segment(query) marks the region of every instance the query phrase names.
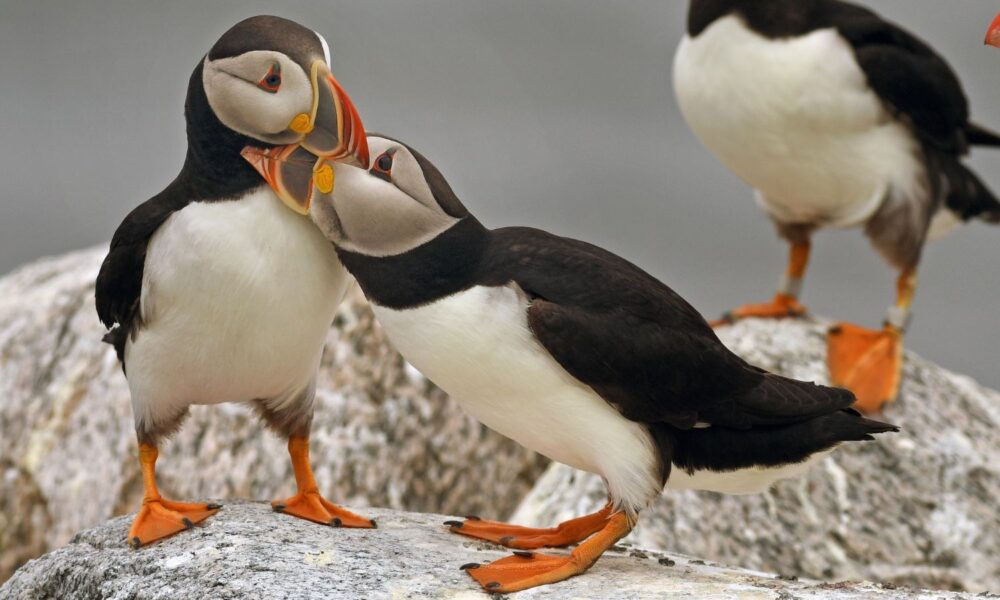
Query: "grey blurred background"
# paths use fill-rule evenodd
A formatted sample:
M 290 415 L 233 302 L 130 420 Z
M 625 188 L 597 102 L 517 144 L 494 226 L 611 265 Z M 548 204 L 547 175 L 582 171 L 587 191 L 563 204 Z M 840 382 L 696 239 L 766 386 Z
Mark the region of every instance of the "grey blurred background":
M 465 203 L 488 225 L 529 224 L 606 246 L 659 276 L 711 318 L 738 303 L 768 299 L 784 266 L 786 249 L 754 203 L 750 191 L 697 143 L 680 118 L 670 84 L 672 54 L 682 35 L 687 2 L 680 0 L 513 0 L 219 1 L 173 0 L 169 2 L 1 0 L 0 19 L 0 274 L 34 258 L 106 242 L 126 212 L 161 189 L 176 174 L 184 155 L 183 97 L 190 72 L 215 39 L 236 21 L 260 12 L 286 16 L 322 32 L 332 45 L 333 69 L 359 108 L 368 128 L 393 134 L 413 144 L 439 166 Z M 1000 388 L 1000 231 L 977 223 L 932 246 L 925 255 L 909 347 L 946 366 Z M 870 0 L 866 3 L 925 38 L 952 63 L 964 82 L 977 121 L 1000 130 L 1000 52 L 981 45 L 986 28 L 1000 6 L 987 0 Z M 818 235 L 804 299 L 814 312 L 876 326 L 893 297 L 894 274 L 856 231 L 832 231 Z M 979 151 L 969 162 L 1000 193 L 1000 151 Z

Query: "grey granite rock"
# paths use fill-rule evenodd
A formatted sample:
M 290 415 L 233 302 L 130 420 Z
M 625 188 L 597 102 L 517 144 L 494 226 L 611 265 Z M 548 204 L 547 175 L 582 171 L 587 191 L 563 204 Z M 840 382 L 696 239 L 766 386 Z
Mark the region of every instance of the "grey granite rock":
M 0 598 L 24 600 L 72 599 L 85 600 L 295 599 L 300 600 L 453 598 L 457 599 L 489 598 L 458 566 L 468 562 L 486 563 L 509 554 L 493 545 L 477 543 L 444 531 L 442 516 L 369 509 L 379 522 L 378 530 L 331 529 L 273 512 L 263 503 L 238 503 L 227 505 L 204 525 L 134 552 L 121 543 L 130 522 L 124 517 L 76 535 L 69 545 L 23 566 L 0 590 Z M 913 591 L 854 582 L 826 583 L 790 580 L 765 573 L 714 566 L 685 556 L 626 548 L 606 554 L 588 573 L 557 584 L 510 595 L 511 599 L 652 600 L 679 598 L 717 600 L 738 598 L 779 600 L 944 599 L 972 598 L 963 594 Z
M 75 532 L 137 508 L 142 493 L 126 382 L 110 347 L 100 342 L 103 332 L 94 310 L 93 283 L 105 250 L 97 248 L 31 264 L 0 280 L 0 582 L 22 561 L 65 543 Z M 331 330 L 321 372 L 312 447 L 317 480 L 330 499 L 359 506 L 376 505 L 419 511 L 472 512 L 499 517 L 511 511 L 543 468 L 545 460 L 480 426 L 392 351 L 356 289 L 342 307 Z M 197 407 L 178 435 L 161 450 L 158 472 L 163 493 L 178 499 L 202 496 L 272 498 L 291 495 L 294 485 L 284 443 L 265 430 L 247 408 L 237 405 Z
M 629 539 L 642 546 L 692 554 L 728 564 L 816 578 L 867 579 L 913 586 L 1000 592 L 1000 395 L 911 354 L 906 354 L 901 399 L 885 411 L 885 418 L 904 428 L 901 434 L 883 436 L 878 442 L 844 447 L 813 469 L 807 478 L 782 483 L 763 495 L 738 497 L 692 492 L 667 492 L 652 508 L 641 515 L 638 528 Z M 824 362 L 826 322 L 803 320 L 777 322 L 750 320 L 718 331 L 726 344 L 756 365 L 804 380 L 827 381 Z M 522 524 L 547 525 L 600 508 L 606 499 L 600 479 L 553 464 L 511 519 Z

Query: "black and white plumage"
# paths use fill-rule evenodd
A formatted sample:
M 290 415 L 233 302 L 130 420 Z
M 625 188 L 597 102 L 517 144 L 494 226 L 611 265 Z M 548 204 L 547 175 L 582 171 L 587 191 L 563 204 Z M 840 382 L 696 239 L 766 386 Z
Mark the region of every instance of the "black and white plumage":
M 1000 202 L 960 160 L 973 145 L 1000 146 L 1000 137 L 970 121 L 968 103 L 959 80 L 948 64 L 923 41 L 865 8 L 838 0 L 691 0 L 687 34 L 676 53 L 673 80 L 681 110 L 695 133 L 728 167 L 757 190 L 759 202 L 792 242 L 801 227 L 861 226 L 888 262 L 900 269 L 916 266 L 926 238 L 942 235 L 959 223 L 975 218 L 1000 222 Z
M 884 259 L 899 271 L 896 302 L 888 310 L 880 331 L 840 322 L 829 330 L 827 361 L 832 382 L 855 392 L 859 409 L 873 413 L 899 395 L 904 338 L 917 285 L 917 268 L 925 243 L 974 218 L 1000 224 L 1000 201 L 961 160 L 972 145 L 1000 146 L 1000 136 L 970 121 L 968 103 L 956 74 L 926 43 L 867 9 L 841 0 L 690 0 L 687 33 L 674 58 L 674 84 L 681 111 L 695 134 L 726 166 L 755 189 L 757 199 L 791 248 L 788 268 L 772 302 L 740 306 L 727 314 L 719 324 L 746 317 L 777 318 L 802 315 L 806 308 L 798 301 L 809 255 L 811 234 L 823 227 L 861 227 Z
M 659 494 L 664 486 L 746 494 L 761 491 L 779 478 L 794 475 L 841 442 L 866 439 L 893 427 L 864 419 L 848 408 L 854 399 L 850 392 L 783 378 L 751 366 L 725 348 L 699 313 L 668 287 L 624 259 L 589 244 L 521 226 L 490 231 L 468 213 L 436 168 L 416 151 L 392 139 L 368 135 L 374 161 L 370 171 L 337 165 L 337 187 L 330 203 L 313 211 L 314 219 L 336 245 L 342 262 L 358 281 L 390 339 L 403 356 L 487 426 L 559 462 L 603 476 L 614 507 L 633 517 Z
M 301 212 L 308 204 L 283 201 L 242 154 L 247 148 L 267 153 L 304 140 L 303 133 L 289 126 L 296 120 L 355 120 L 349 101 L 325 102 L 308 75 L 320 66 L 328 72 L 329 48 L 319 33 L 279 17 L 261 16 L 242 21 L 223 35 L 196 67 L 190 79 L 185 107 L 189 148 L 180 174 L 161 192 L 132 211 L 118 227 L 96 282 L 96 306 L 128 379 L 146 483 L 147 504 L 159 498 L 152 475 L 158 441 L 179 427 L 192 404 L 250 402 L 271 427 L 288 438 L 307 439 L 312 419 L 316 376 L 326 335 L 350 280 L 329 242 Z M 157 519 L 140 512 L 129 541 L 139 546 L 174 531 L 154 524 Z M 183 506 L 160 511 L 177 528 L 206 516 L 204 509 L 183 520 Z M 317 134 L 332 138 L 340 133 L 313 127 Z M 293 452 L 293 462 L 308 447 L 306 441 Z M 296 476 L 309 467 L 307 461 L 296 464 Z
M 192 404 L 244 401 L 262 402 L 271 411 L 301 410 L 296 426 L 305 426 L 311 412 L 312 386 L 327 328 L 350 280 L 326 240 L 307 219 L 288 210 L 240 152 L 247 146 L 267 148 L 302 137 L 285 128 L 296 114 L 307 110 L 313 94 L 306 75 L 313 60 L 328 61 L 328 47 L 320 34 L 278 17 L 255 17 L 233 27 L 218 42 L 192 73 L 185 106 L 189 146 L 181 173 L 164 190 L 132 211 L 119 226 L 96 282 L 98 316 L 112 330 L 109 337 L 121 359 L 131 387 L 137 430 L 151 440 L 172 429 Z M 238 67 L 263 77 L 274 64 L 282 64 L 282 88 L 276 94 L 257 89 L 248 81 L 226 72 Z

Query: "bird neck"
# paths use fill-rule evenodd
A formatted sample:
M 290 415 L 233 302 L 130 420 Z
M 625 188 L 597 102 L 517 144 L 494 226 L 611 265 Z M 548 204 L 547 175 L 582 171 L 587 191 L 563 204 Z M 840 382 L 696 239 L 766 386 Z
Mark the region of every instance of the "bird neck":
M 383 257 L 375 257 L 349 251 L 338 247 L 337 251 L 343 265 L 356 279 L 368 299 L 378 305 L 399 310 L 419 306 L 472 287 L 481 279 L 483 266 L 489 250 L 491 232 L 469 214 L 430 242 L 401 254 Z
M 247 191 L 263 185 L 264 181 L 254 169 L 240 154 L 243 148 L 251 143 L 257 145 L 263 144 L 232 130 L 222 124 L 211 109 L 204 89 L 202 77 L 203 62 L 199 62 L 190 79 L 185 104 L 185 111 L 188 149 L 179 180 L 186 185 L 191 196 L 201 199 L 228 199 L 238 197 Z

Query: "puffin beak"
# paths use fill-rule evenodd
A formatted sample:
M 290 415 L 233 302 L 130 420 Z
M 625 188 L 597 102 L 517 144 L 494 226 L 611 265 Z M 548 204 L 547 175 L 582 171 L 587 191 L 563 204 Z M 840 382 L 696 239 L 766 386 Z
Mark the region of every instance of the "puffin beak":
M 315 60 L 311 68 L 311 81 L 313 89 L 313 100 L 310 113 L 300 113 L 290 123 L 288 128 L 304 136 L 298 143 L 264 149 L 251 146 L 245 147 L 241 154 L 262 176 L 286 205 L 299 214 L 308 215 L 315 188 L 322 194 L 332 193 L 334 186 L 334 170 L 330 162 L 340 162 L 367 169 L 369 164 L 369 149 L 363 124 L 357 111 L 347 94 L 336 80 L 323 60 Z
M 302 146 L 319 157 L 338 162 L 342 162 L 367 169 L 369 164 L 369 152 L 363 124 L 351 100 L 332 74 L 324 61 L 318 60 L 312 64 L 311 75 L 314 97 L 310 119 L 311 126 L 302 141 Z
M 316 158 L 298 143 L 264 149 L 247 145 L 240 153 L 260 174 L 286 206 L 299 214 L 308 215 L 312 200 L 315 178 L 314 167 L 324 167 L 332 173 L 332 168 L 327 164 L 319 165 Z M 330 187 L 332 192 L 332 176 Z
M 994 46 L 1000 48 L 1000 15 L 999 13 L 991 25 L 986 35 L 985 44 Z

